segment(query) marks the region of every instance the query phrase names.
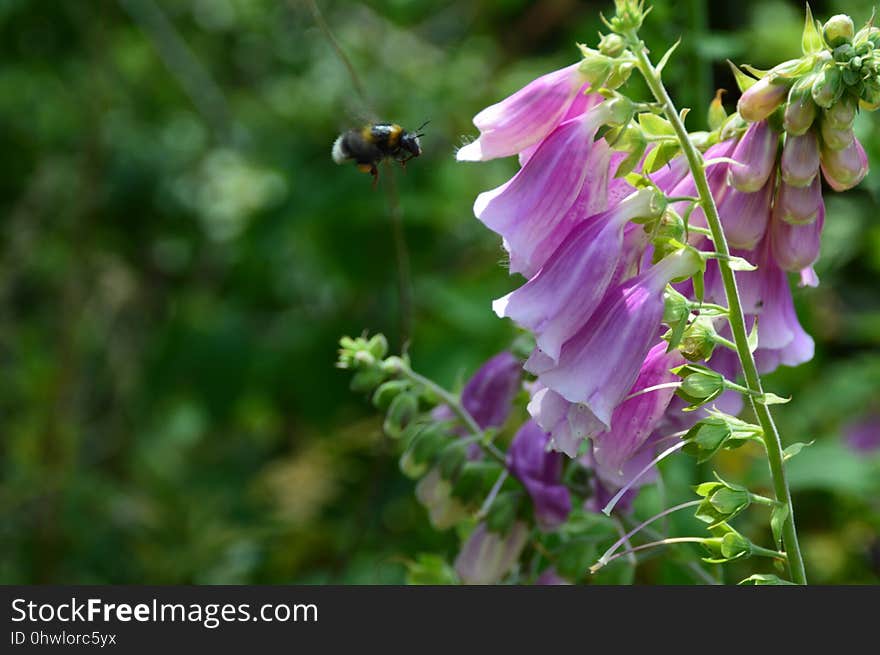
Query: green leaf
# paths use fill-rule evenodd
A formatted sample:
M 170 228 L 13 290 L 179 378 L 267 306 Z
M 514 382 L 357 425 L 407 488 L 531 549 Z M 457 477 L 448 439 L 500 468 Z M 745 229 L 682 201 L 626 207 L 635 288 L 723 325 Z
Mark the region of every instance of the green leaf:
M 789 517 L 788 505 L 780 503 L 773 507 L 770 521 L 774 542 L 778 547 L 782 541 L 782 533 L 785 522 Z
M 756 316 L 751 330 L 748 336 L 747 342 L 750 353 L 754 354 L 758 347 L 758 321 L 760 317 Z
M 734 75 L 737 86 L 742 93 L 755 84 L 757 80 L 747 75 L 732 62 L 728 60 L 730 66 Z
M 752 264 L 742 257 L 736 256 L 730 256 L 727 261 L 730 269 L 734 271 L 752 271 L 757 270 L 757 266 Z
M 801 452 L 805 448 L 811 446 L 816 442 L 813 440 L 809 442 L 797 442 L 790 445 L 783 450 L 783 461 L 787 461 Z
M 761 404 L 766 405 L 785 404 L 790 402 L 791 398 L 784 398 L 772 393 L 766 392 L 761 396 L 754 399 Z
M 645 159 L 643 170 L 648 173 L 653 173 L 659 170 L 679 154 L 680 149 L 678 142 L 662 142 L 656 147 L 650 150 Z
M 679 38 L 664 54 L 656 66 L 656 71 L 658 75 L 662 72 L 665 66 L 668 62 L 670 58 L 673 53 L 681 43 L 681 38 Z

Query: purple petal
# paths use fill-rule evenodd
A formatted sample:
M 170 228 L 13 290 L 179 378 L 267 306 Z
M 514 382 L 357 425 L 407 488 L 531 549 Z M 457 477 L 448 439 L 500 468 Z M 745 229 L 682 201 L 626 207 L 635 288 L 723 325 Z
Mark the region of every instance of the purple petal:
M 786 184 L 795 187 L 803 187 L 809 185 L 816 177 L 819 171 L 820 163 L 818 141 L 815 134 L 811 131 L 799 136 L 786 135 L 781 161 L 782 178 Z
M 535 277 L 517 290 L 494 302 L 493 308 L 499 317 L 508 317 L 537 335 L 537 344 L 541 351 L 556 361 L 563 343 L 576 333 L 589 318 L 602 298 L 613 277 L 622 251 L 624 227 L 630 219 L 651 214 L 654 193 L 644 188 L 612 209 L 591 218 L 575 227 L 560 247 L 550 257 Z
M 772 175 L 761 190 L 750 193 L 741 191 L 730 186 L 718 205 L 718 210 L 728 242 L 732 247 L 750 249 L 756 246 L 765 233 L 770 214 L 770 208 L 774 186 L 774 179 Z
M 594 147 L 593 138 L 600 124 L 605 121 L 607 112 L 603 103 L 592 110 L 559 126 L 541 145 L 533 156 L 513 178 L 502 186 L 479 195 L 474 206 L 474 214 L 491 229 L 501 235 L 511 256 L 511 271 L 523 273 L 531 277 L 559 244 L 575 222 L 605 208 L 604 188 L 607 183 L 607 158 L 611 154 L 606 146 Z M 579 207 L 586 208 L 590 213 L 580 214 Z M 604 159 L 605 167 L 596 167 Z M 570 215 L 573 206 L 576 214 Z
M 861 182 L 868 172 L 868 160 L 864 149 L 858 139 L 854 139 L 852 143 L 846 148 L 841 150 L 834 150 L 824 147 L 821 152 L 821 168 L 826 180 L 835 191 L 843 191 L 852 188 Z
M 563 117 L 559 122 L 561 123 L 580 115 L 591 109 L 606 99 L 602 96 L 596 93 L 588 94 L 589 84 L 585 84 L 576 95 L 572 103 Z M 519 152 L 518 158 L 521 168 L 528 161 L 540 145 L 539 141 Z
M 638 395 L 618 405 L 612 417 L 610 430 L 596 436 L 593 441 L 593 456 L 597 463 L 605 469 L 615 471 L 622 470 L 624 465 L 645 443 L 664 414 L 669 403 L 675 392 L 675 388 L 663 388 Z M 685 362 L 677 351 L 666 353 L 667 344 L 663 342 L 654 346 L 649 352 L 629 393 L 633 394 L 647 388 L 677 381 L 678 377 L 669 370 Z
M 811 184 L 805 187 L 794 187 L 784 183 L 780 184 L 773 213 L 775 221 L 782 221 L 793 224 L 803 224 L 815 222 L 823 205 L 821 183 L 820 176 L 816 176 Z
M 505 351 L 489 359 L 466 384 L 461 393 L 462 404 L 475 420 L 481 429 L 503 425 L 510 413 L 514 397 L 519 392 L 522 373 L 521 362 L 510 353 Z
M 506 99 L 483 110 L 474 117 L 474 123 L 481 133 L 479 139 L 461 148 L 457 154 L 458 161 L 481 161 L 516 154 L 546 137 L 562 120 L 586 80 L 579 70 L 579 63 L 547 74 L 536 79 Z
M 538 425 L 551 436 L 550 447 L 573 458 L 577 456 L 579 448 L 584 439 L 592 436 L 606 428 L 586 406 L 571 403 L 554 391 L 543 386 L 538 383 L 527 408 L 530 414 Z
M 791 84 L 781 83 L 785 81 L 772 76 L 766 76 L 745 91 L 738 101 L 737 110 L 744 120 L 751 122 L 756 121 L 762 121 L 766 118 L 781 104 L 788 94 Z
M 731 165 L 729 178 L 732 185 L 741 191 L 754 192 L 762 188 L 766 183 L 772 172 L 775 165 L 779 136 L 769 125 L 765 120 L 750 125 L 735 148 L 732 157 L 740 165 Z
M 853 422 L 846 426 L 843 431 L 847 445 L 856 452 L 863 453 L 872 453 L 880 449 L 880 415 L 872 413 Z
M 813 265 L 819 256 L 821 235 L 825 220 L 824 204 L 821 204 L 817 220 L 808 224 L 794 225 L 782 220 L 778 220 L 775 215 L 771 227 L 771 237 L 772 253 L 778 265 L 785 271 L 799 272 Z
M 520 428 L 511 444 L 507 457 L 507 465 L 512 474 L 520 480 L 526 488 L 534 504 L 536 520 L 540 529 L 546 531 L 553 530 L 566 520 L 571 510 L 571 499 L 567 488 L 561 482 L 563 459 L 561 454 L 546 450 L 551 437 L 533 421 L 528 421 Z

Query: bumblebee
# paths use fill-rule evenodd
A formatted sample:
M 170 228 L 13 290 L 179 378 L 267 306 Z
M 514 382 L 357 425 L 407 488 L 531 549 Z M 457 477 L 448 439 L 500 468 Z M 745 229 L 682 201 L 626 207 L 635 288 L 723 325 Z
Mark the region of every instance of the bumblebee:
M 411 159 L 419 156 L 422 153 L 419 138 L 424 135 L 419 131 L 428 123 L 426 122 L 415 131 L 406 131 L 400 125 L 392 123 L 370 123 L 360 129 L 351 129 L 341 134 L 335 141 L 332 148 L 332 157 L 335 163 L 340 164 L 353 159 L 358 169 L 373 176 L 374 187 L 378 180 L 378 171 L 377 164 L 384 159 L 391 158 L 401 162 L 403 166 Z

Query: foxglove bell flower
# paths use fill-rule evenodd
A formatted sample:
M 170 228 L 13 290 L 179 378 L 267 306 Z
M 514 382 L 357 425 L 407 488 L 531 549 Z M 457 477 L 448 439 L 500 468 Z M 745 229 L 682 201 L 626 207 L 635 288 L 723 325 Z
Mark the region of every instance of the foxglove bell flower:
M 538 525 L 543 531 L 551 531 L 563 523 L 571 512 L 571 500 L 568 490 L 561 481 L 563 463 L 562 454 L 547 451 L 550 436 L 533 421 L 527 421 L 516 434 L 507 455 L 507 467 L 511 472 L 526 488 L 533 502 L 535 515 Z
M 565 230 L 560 234 L 557 230 L 578 198 L 604 194 L 607 181 L 610 150 L 603 142 L 594 142 L 595 135 L 600 126 L 614 117 L 613 103 L 603 102 L 587 112 L 560 125 L 544 140 L 522 169 L 508 182 L 497 188 L 479 195 L 474 205 L 474 213 L 485 225 L 502 236 L 511 258 L 510 268 L 531 278 L 565 236 Z
M 671 369 L 685 362 L 679 351 L 666 352 L 668 343 L 662 342 L 655 345 L 649 352 L 642 365 L 637 378 L 630 390 L 630 395 L 637 394 L 617 406 L 612 416 L 610 430 L 596 435 L 593 440 L 593 457 L 599 467 L 609 471 L 620 471 L 628 461 L 642 448 L 663 416 L 675 392 L 675 387 L 662 388 L 647 392 L 642 392 L 648 388 L 679 381 Z
M 804 187 L 791 186 L 784 182 L 779 187 L 773 211 L 773 220 L 779 222 L 784 222 L 796 225 L 807 224 L 816 221 L 820 214 L 824 214 L 824 206 L 821 183 L 818 174 L 809 185 Z
M 818 141 L 814 132 L 808 132 L 800 136 L 787 135 L 783 149 L 780 166 L 783 180 L 787 185 L 794 187 L 804 187 L 810 185 L 814 180 L 819 172 L 820 162 Z
M 655 193 L 647 188 L 634 193 L 620 204 L 577 225 L 534 277 L 522 287 L 493 303 L 493 308 L 499 317 L 509 317 L 522 327 L 530 330 L 536 335 L 538 349 L 556 361 L 563 344 L 578 331 L 594 312 L 613 278 L 623 251 L 624 228 L 630 220 L 640 217 L 648 217 L 657 212 Z
M 618 467 L 609 466 L 596 458 L 594 449 L 589 449 L 581 460 L 582 464 L 594 472 L 594 494 L 585 504 L 585 509 L 595 512 L 601 512 L 620 489 L 630 485 L 630 487 L 614 506 L 617 513 L 627 513 L 630 509 L 640 487 L 654 482 L 657 478 L 657 468 L 653 466 L 643 473 L 655 457 L 659 437 L 656 433 L 651 435 L 647 442 Z
M 538 383 L 534 385 L 532 397 L 527 408 L 534 421 L 550 436 L 549 446 L 554 450 L 562 452 L 573 458 L 577 456 L 579 448 L 583 440 L 602 431 L 605 427 L 586 406 L 568 401 L 558 393 Z
M 770 207 L 774 189 L 775 177 L 771 174 L 763 188 L 754 192 L 744 192 L 731 186 L 723 193 L 721 199 L 717 206 L 718 211 L 729 245 L 735 248 L 751 249 L 757 245 L 765 234 L 771 211 Z
M 741 191 L 748 192 L 755 192 L 762 188 L 766 183 L 775 167 L 779 136 L 769 125 L 767 121 L 761 121 L 750 124 L 733 151 L 732 158 L 739 164 L 730 166 L 730 184 Z
M 771 227 L 770 238 L 773 256 L 777 264 L 785 271 L 798 272 L 813 265 L 819 256 L 821 235 L 825 220 L 824 205 L 820 204 L 818 218 L 811 223 L 805 224 L 792 224 L 783 220 L 777 220 L 775 216 Z
M 472 585 L 483 584 L 497 584 L 509 573 L 518 559 L 526 543 L 528 536 L 527 525 L 517 520 L 506 534 L 502 535 L 489 530 L 485 523 L 480 523 L 473 531 L 463 546 L 455 560 L 454 567 L 463 583 Z
M 520 361 L 509 352 L 504 351 L 487 360 L 467 382 L 461 392 L 461 403 L 482 430 L 503 425 L 510 413 L 513 401 L 521 386 L 522 371 Z M 454 419 L 455 415 L 447 405 L 439 405 L 433 412 L 433 417 L 438 421 Z
M 608 291 L 591 318 L 574 337 L 564 344 L 557 362 L 536 348 L 524 367 L 538 376 L 541 383 L 571 402 L 584 405 L 606 429 L 610 429 L 613 410 L 623 399 L 637 378 L 641 365 L 657 336 L 663 314 L 663 289 L 672 279 L 687 276 L 700 266 L 697 255 L 690 250 L 681 250 L 665 258 L 638 276 Z
M 459 149 L 457 156 L 458 161 L 482 161 L 516 154 L 537 143 L 547 136 L 562 120 L 578 95 L 585 90 L 586 76 L 580 71 L 580 62 L 539 77 L 509 97 L 479 112 L 472 120 L 481 133 L 477 140 Z
M 858 140 L 854 139 L 849 146 L 841 150 L 835 150 L 828 148 L 823 148 L 821 152 L 821 168 L 826 180 L 835 191 L 844 191 L 854 187 L 862 181 L 868 172 L 868 160 L 864 149 Z

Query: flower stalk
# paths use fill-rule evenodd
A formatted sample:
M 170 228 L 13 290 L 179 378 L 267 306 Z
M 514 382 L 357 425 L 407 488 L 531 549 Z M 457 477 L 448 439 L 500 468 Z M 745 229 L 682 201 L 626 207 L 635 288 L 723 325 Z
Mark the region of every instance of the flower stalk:
M 783 541 L 792 580 L 798 584 L 807 584 L 806 576 L 795 525 L 791 495 L 784 470 L 781 440 L 768 406 L 754 400 L 764 395 L 761 380 L 750 348 L 742 304 L 734 273 L 729 263 L 730 251 L 715 202 L 711 192 L 702 155 L 690 140 L 681 116 L 670 97 L 662 81 L 660 73 L 651 62 L 635 30 L 630 29 L 625 34 L 628 44 L 636 59 L 636 65 L 673 128 L 691 171 L 716 251 L 722 256 L 717 258 L 728 306 L 728 319 L 748 390 L 749 402 L 762 428 L 776 499 L 788 507 L 788 517 L 783 527 Z

